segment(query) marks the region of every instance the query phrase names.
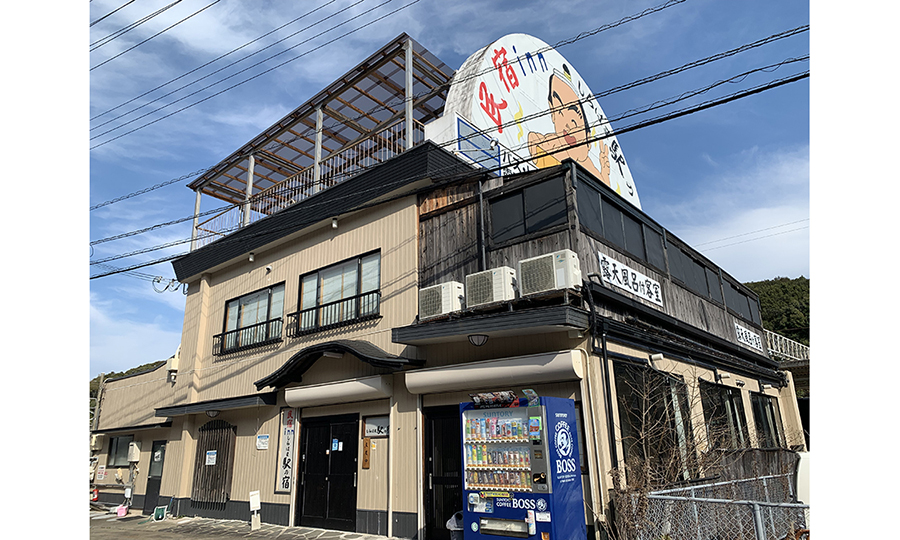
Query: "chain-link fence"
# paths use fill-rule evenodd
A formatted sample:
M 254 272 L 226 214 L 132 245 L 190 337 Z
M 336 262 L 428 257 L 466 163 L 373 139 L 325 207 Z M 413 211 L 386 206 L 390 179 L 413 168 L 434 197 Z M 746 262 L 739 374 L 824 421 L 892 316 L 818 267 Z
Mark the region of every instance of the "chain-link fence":
M 809 516 L 809 505 L 795 502 L 791 475 L 780 475 L 688 487 L 650 493 L 643 497 L 633 495 L 627 508 L 619 500 L 618 521 L 621 536 L 633 540 L 796 540 L 808 538 Z

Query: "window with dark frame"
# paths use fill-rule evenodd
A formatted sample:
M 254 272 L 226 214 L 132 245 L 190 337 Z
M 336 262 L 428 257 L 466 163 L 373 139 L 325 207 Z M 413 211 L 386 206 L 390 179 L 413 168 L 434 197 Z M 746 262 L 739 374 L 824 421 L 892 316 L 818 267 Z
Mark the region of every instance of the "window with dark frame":
M 133 435 L 126 436 L 110 437 L 109 444 L 107 462 L 106 467 L 124 467 L 129 465 L 128 458 L 128 451 L 130 443 L 133 442 Z
M 567 223 L 567 206 L 562 178 L 556 178 L 528 186 L 521 190 L 490 201 L 491 223 L 491 241 L 496 244 L 553 227 Z
M 646 464 L 648 473 L 664 483 L 674 483 L 698 477 L 699 472 L 697 466 L 686 384 L 678 377 L 651 369 L 623 362 L 615 362 L 614 367 L 620 426 L 620 433 L 626 464 L 625 471 L 628 482 L 641 480 L 629 477 L 633 472 L 646 470 L 639 464 Z
M 766 395 L 761 393 L 750 392 L 751 403 L 757 435 L 758 443 L 760 448 L 785 448 L 786 444 L 780 414 L 780 409 L 775 397 Z
M 223 333 L 214 337 L 214 354 L 223 354 L 263 345 L 281 339 L 283 323 L 284 282 L 226 302 Z
M 586 230 L 607 241 L 636 259 L 657 269 L 693 292 L 720 305 L 724 304 L 739 316 L 758 325 L 762 324 L 757 301 L 720 275 L 719 269 L 704 262 L 686 246 L 664 239 L 663 235 L 642 221 L 633 217 L 619 206 L 615 198 L 602 195 L 597 189 L 585 182 L 579 182 L 576 191 L 576 200 L 579 222 Z M 508 239 L 526 233 L 519 217 L 523 212 L 504 207 L 497 210 Z M 521 227 L 513 232 L 513 222 Z M 516 204 L 522 204 L 520 199 Z
M 699 385 L 702 406 L 707 429 L 709 449 L 740 449 L 749 447 L 748 431 L 741 393 L 739 389 L 700 380 Z
M 375 317 L 380 314 L 380 251 L 339 263 L 301 276 L 300 285 L 299 312 L 290 315 L 292 331 L 299 335 Z
M 576 193 L 579 221 L 587 230 L 621 248 L 637 260 L 650 265 L 664 273 L 666 268 L 662 234 L 620 208 L 612 201 L 602 196 L 598 190 L 586 183 L 581 182 L 578 186 Z

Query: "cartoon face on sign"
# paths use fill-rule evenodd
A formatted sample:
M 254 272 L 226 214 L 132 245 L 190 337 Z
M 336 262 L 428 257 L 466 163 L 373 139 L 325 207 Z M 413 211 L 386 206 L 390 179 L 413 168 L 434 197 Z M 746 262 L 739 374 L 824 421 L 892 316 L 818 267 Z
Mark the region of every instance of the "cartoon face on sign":
M 445 104 L 445 116 L 457 115 L 483 133 L 485 140 L 494 140 L 500 148 L 501 175 L 557 165 L 565 159 L 571 159 L 636 207 L 640 208 L 640 202 L 630 171 L 608 120 L 584 80 L 565 58 L 539 39 L 523 34 L 510 34 L 499 39 L 469 57 L 456 74 Z M 445 142 L 460 135 L 447 131 L 440 132 L 441 137 L 431 137 L 426 127 L 426 134 L 436 142 Z M 602 80 L 603 72 L 597 72 L 596 78 Z
M 543 134 L 535 132 L 528 132 L 528 150 L 538 169 L 558 164 L 563 159 L 572 158 L 608 186 L 610 186 L 608 148 L 602 140 L 597 142 L 600 160 L 599 167 L 589 155 L 590 145 L 591 129 L 587 121 L 584 106 L 576 91 L 571 85 L 571 76 L 567 66 L 563 64 L 563 73 L 555 70 L 549 78 L 548 106 L 554 129 L 551 133 Z

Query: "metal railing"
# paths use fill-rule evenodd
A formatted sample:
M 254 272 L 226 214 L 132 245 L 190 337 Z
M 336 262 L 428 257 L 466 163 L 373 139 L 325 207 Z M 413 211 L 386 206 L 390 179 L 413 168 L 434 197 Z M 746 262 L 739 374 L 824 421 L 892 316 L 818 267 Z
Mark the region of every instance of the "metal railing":
M 631 540 L 677 539 L 682 540 L 709 540 L 726 538 L 730 540 L 782 540 L 802 537 L 801 532 L 810 530 L 809 505 L 796 502 L 793 486 L 793 475 L 785 474 L 692 486 L 648 493 L 645 499 L 638 496 L 617 500 L 617 523 L 621 537 Z
M 315 182 L 315 164 L 256 194 L 250 199 L 251 223 L 284 209 L 322 190 L 340 183 L 369 168 L 402 153 L 406 148 L 406 123 L 404 119 L 321 161 L 319 165 L 320 180 Z M 210 243 L 239 229 L 243 222 L 242 204 L 237 204 L 197 225 L 197 238 L 194 249 Z M 413 120 L 413 145 L 424 141 L 424 127 L 420 122 Z
M 766 345 L 771 355 L 787 361 L 809 361 L 810 357 L 810 348 L 807 346 L 776 333 L 765 329 Z
M 289 337 L 296 337 L 320 331 L 364 321 L 380 317 L 380 290 L 375 290 L 296 312 L 287 315 L 288 323 L 287 333 Z
M 215 335 L 213 339 L 213 355 L 217 356 L 225 354 L 262 346 L 280 341 L 282 334 L 283 319 L 279 317 L 260 323 Z

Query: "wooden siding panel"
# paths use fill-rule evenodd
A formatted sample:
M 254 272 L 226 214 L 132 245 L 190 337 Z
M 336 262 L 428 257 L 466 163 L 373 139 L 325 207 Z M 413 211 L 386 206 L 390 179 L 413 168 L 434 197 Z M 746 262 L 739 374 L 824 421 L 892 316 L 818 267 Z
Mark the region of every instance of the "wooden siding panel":
M 422 288 L 449 281 L 465 282 L 465 275 L 479 271 L 478 234 L 478 204 L 469 204 L 450 212 L 439 214 L 421 221 L 419 225 L 420 234 L 419 287 Z
M 659 282 L 663 291 L 663 308 L 637 295 L 632 295 L 620 289 L 603 284 L 610 289 L 646 306 L 755 353 L 767 356 L 766 352 L 754 349 L 737 341 L 734 328 L 735 321 L 761 334 L 761 331 L 748 322 L 737 318 L 727 312 L 724 306 L 702 297 L 669 279 L 667 275 L 663 274 L 602 242 L 580 231 L 579 236 L 579 257 L 583 276 L 586 281 L 591 274 L 600 274 L 598 251 Z M 601 314 L 620 321 L 624 320 L 625 310 L 605 305 L 600 307 Z

